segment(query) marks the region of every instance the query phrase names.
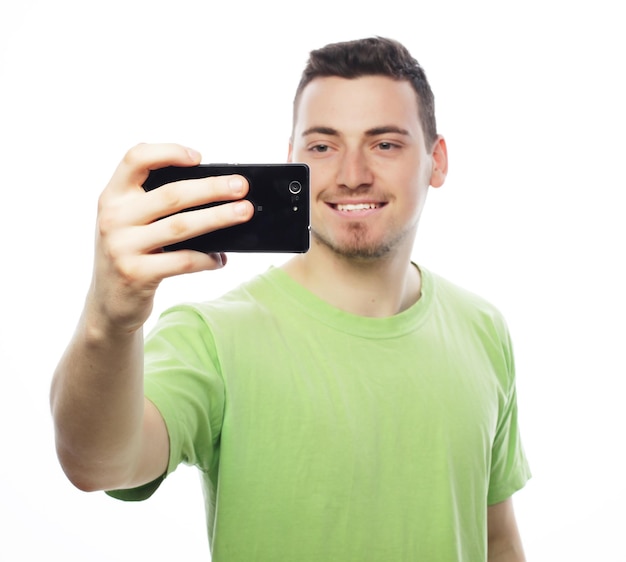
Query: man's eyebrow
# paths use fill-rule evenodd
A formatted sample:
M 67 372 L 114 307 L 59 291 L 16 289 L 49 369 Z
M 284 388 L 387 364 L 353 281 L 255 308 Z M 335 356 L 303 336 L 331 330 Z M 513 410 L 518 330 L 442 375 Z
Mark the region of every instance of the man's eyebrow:
M 313 126 L 306 130 L 302 133 L 302 137 L 304 137 L 313 134 L 319 134 L 333 136 L 339 136 L 339 132 L 337 130 L 330 127 L 322 126 Z
M 391 133 L 399 134 L 405 136 L 410 136 L 410 132 L 406 129 L 393 125 L 389 125 L 385 126 L 375 127 L 366 131 L 365 134 L 367 136 L 376 136 L 383 135 Z
M 392 133 L 410 137 L 410 132 L 406 129 L 393 125 L 386 125 L 372 128 L 365 131 L 365 136 L 372 137 Z M 303 132 L 301 137 L 305 137 L 312 134 L 319 134 L 331 136 L 340 136 L 340 132 L 331 127 L 323 126 L 313 126 Z

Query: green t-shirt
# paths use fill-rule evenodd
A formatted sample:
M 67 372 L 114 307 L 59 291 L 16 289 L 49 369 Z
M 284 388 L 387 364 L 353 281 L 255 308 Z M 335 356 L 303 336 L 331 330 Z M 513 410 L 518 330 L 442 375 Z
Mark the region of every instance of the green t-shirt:
M 477 562 L 487 559 L 487 506 L 505 500 L 523 486 L 530 475 L 518 432 L 513 357 L 507 329 L 501 315 L 487 302 L 422 269 L 423 297 L 408 310 L 389 318 L 365 318 L 335 309 L 297 284 L 282 269 L 271 269 L 214 302 L 174 307 L 165 313 L 146 341 L 146 395 L 160 409 L 170 433 L 170 473 L 182 462 L 195 465 L 203 472 L 209 537 L 214 562 L 255 561 L 372 561 Z M 153 493 L 160 481 L 139 489 L 112 494 L 125 499 L 143 499 Z

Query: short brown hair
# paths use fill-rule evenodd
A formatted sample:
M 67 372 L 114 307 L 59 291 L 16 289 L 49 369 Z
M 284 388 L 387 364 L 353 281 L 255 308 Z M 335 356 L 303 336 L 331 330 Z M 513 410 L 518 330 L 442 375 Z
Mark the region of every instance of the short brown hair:
M 296 92 L 293 108 L 293 120 L 295 125 L 298 103 L 303 90 L 315 78 L 335 76 L 348 79 L 374 75 L 386 76 L 396 80 L 407 80 L 416 92 L 418 104 L 418 112 L 428 150 L 432 147 L 437 137 L 437 132 L 434 105 L 434 96 L 424 71 L 418 62 L 401 43 L 391 39 L 379 37 L 372 37 L 356 40 L 330 44 L 311 52 Z

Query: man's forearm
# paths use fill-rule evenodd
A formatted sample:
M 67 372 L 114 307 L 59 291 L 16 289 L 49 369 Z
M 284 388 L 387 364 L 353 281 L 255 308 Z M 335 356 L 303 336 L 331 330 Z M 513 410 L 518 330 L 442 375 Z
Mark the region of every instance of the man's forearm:
M 85 490 L 100 489 L 124 480 L 126 471 L 131 468 L 133 451 L 137 451 L 143 415 L 143 338 L 141 330 L 130 334 L 105 335 L 90 325 L 83 314 L 76 332 L 55 372 L 51 389 L 51 408 L 54 420 L 58 457 L 69 479 L 78 487 Z

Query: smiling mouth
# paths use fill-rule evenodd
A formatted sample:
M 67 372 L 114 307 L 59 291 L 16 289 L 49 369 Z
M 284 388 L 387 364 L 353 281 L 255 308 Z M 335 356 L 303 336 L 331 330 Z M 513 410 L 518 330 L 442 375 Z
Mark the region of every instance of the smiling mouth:
M 351 212 L 372 210 L 380 208 L 385 205 L 381 203 L 356 203 L 354 204 L 330 204 L 333 208 L 339 211 L 346 212 Z

